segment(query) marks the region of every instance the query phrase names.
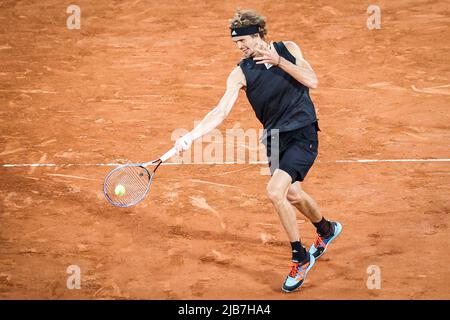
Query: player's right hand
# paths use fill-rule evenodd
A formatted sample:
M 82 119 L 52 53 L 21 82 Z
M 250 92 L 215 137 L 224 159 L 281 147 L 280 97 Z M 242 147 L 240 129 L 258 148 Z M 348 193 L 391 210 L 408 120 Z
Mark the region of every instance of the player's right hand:
M 190 133 L 187 134 L 180 138 L 175 142 L 175 147 L 177 151 L 178 155 L 181 155 L 191 147 L 192 143 L 192 139 Z

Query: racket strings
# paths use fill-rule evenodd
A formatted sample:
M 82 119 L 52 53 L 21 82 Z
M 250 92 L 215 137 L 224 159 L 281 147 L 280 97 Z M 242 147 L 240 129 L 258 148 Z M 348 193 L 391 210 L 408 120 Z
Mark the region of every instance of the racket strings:
M 136 167 L 127 167 L 122 169 L 117 172 L 112 176 L 108 180 L 109 189 L 108 194 L 113 201 L 119 204 L 124 204 L 122 205 L 130 204 L 138 200 L 143 197 L 147 193 L 149 178 L 148 173 L 143 169 L 136 169 Z M 116 189 L 119 186 L 123 186 L 118 191 L 116 195 Z M 119 193 L 123 190 L 123 194 Z
M 113 171 L 107 179 L 105 183 L 105 192 L 114 205 L 125 206 L 131 205 L 143 198 L 148 192 L 150 181 L 150 174 L 144 167 L 138 166 L 124 166 Z

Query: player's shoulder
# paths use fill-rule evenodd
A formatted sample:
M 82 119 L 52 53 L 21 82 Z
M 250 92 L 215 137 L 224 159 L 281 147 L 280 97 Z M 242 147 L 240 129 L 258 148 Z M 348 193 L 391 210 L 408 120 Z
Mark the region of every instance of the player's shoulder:
M 230 73 L 228 77 L 228 84 L 244 84 L 245 82 L 245 76 L 240 66 L 236 66 Z
M 301 50 L 298 44 L 293 41 L 282 41 L 282 42 L 290 54 L 296 58 L 296 59 L 300 59 L 303 58 L 303 55 Z
M 244 74 L 242 69 L 239 65 L 235 67 L 230 73 L 229 77 L 236 78 L 243 76 L 244 76 Z
M 288 50 L 292 53 L 293 53 L 297 52 L 301 54 L 302 53 L 299 45 L 293 41 L 282 41 L 282 42 Z

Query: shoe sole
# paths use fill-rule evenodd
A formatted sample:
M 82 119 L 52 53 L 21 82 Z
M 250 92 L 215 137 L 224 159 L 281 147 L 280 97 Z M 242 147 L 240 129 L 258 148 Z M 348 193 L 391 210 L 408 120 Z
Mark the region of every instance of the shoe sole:
M 338 232 L 331 238 L 327 244 L 327 245 L 324 250 L 319 256 L 315 257 L 316 261 L 318 259 L 326 252 L 327 248 L 332 241 L 342 232 L 342 225 L 338 222 L 335 221 L 335 224 L 336 222 L 338 228 Z M 315 247 L 312 245 L 309 251 L 310 254 L 313 255 L 313 253 L 311 253 L 311 248 Z
M 307 269 L 304 276 L 302 284 L 296 288 L 292 290 L 288 290 L 284 288 L 284 286 L 281 287 L 282 291 L 287 293 L 291 293 L 296 291 L 300 289 L 302 287 L 306 280 L 307 275 L 314 265 L 315 263 L 316 258 L 311 254 L 310 257 L 310 264 Z

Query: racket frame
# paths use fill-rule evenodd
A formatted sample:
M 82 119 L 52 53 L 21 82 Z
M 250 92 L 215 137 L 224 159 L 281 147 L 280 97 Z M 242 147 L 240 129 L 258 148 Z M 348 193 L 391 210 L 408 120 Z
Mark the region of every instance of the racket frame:
M 121 165 L 114 169 L 109 172 L 104 181 L 103 186 L 103 192 L 106 198 L 109 202 L 115 206 L 120 207 L 127 207 L 134 206 L 145 198 L 149 192 L 152 181 L 156 171 L 161 164 L 168 159 L 175 155 L 177 149 L 172 148 L 157 160 L 153 160 L 145 163 L 141 163 L 127 164 Z M 118 203 L 112 200 L 109 196 L 106 190 L 107 188 L 107 182 L 109 178 L 113 173 L 126 167 L 132 167 L 141 167 L 149 174 L 149 179 L 145 193 L 140 197 L 134 201 L 130 203 L 124 204 Z M 151 174 L 146 167 L 151 165 L 156 165 Z

